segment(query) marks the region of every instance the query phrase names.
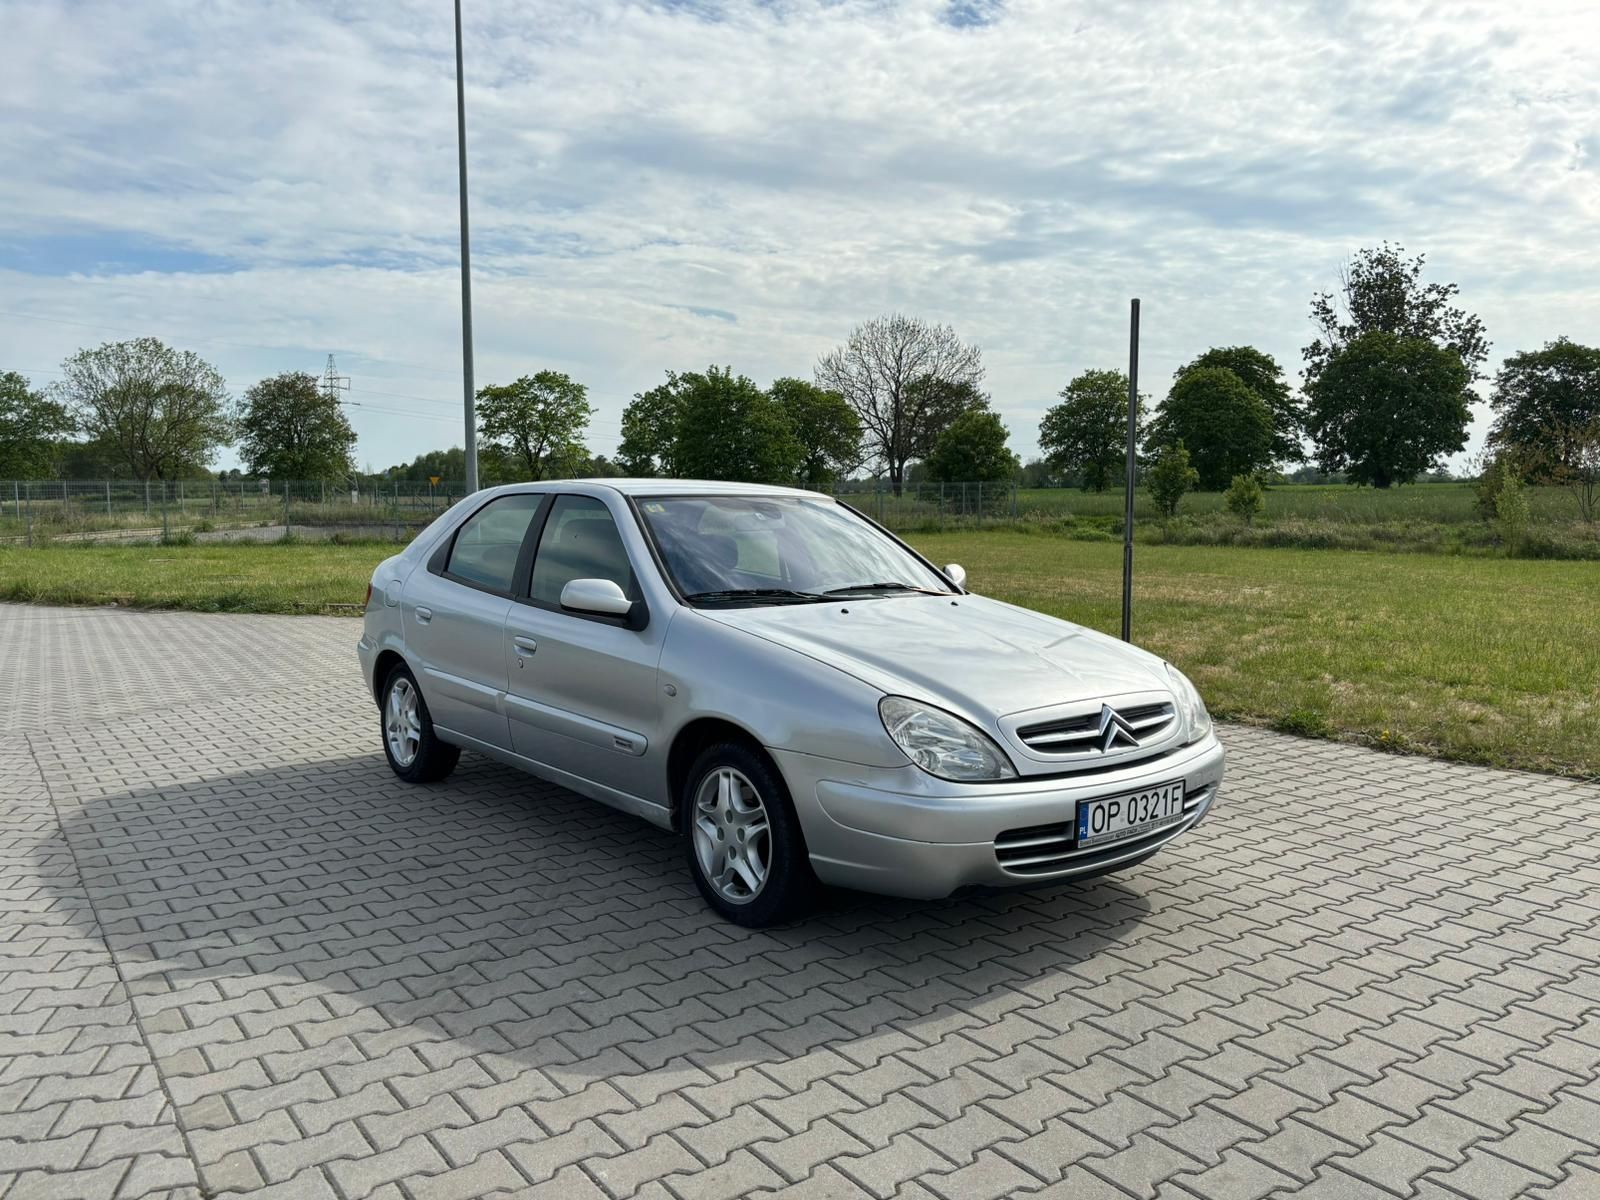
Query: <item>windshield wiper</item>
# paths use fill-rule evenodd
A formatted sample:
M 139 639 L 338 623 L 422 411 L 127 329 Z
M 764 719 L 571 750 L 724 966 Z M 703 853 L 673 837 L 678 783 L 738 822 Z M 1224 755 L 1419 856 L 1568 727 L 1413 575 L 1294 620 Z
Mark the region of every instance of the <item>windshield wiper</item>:
M 753 601 L 766 601 L 794 603 L 823 601 L 827 599 L 827 595 L 794 589 L 769 587 L 761 588 L 726 589 L 689 593 L 684 598 L 692 602 L 709 603 Z
M 890 591 L 911 592 L 932 595 L 947 595 L 951 593 L 909 584 L 901 581 L 885 581 L 881 582 L 860 583 L 827 590 L 824 595 L 837 595 L 851 593 L 873 591 Z

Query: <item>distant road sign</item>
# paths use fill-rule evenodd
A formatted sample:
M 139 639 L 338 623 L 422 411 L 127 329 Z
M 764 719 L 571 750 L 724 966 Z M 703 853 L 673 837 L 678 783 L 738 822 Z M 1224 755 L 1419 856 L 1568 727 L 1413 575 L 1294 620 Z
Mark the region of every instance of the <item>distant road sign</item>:
M 441 482 L 442 476 L 438 475 L 430 475 L 429 480 L 431 486 L 436 486 Z

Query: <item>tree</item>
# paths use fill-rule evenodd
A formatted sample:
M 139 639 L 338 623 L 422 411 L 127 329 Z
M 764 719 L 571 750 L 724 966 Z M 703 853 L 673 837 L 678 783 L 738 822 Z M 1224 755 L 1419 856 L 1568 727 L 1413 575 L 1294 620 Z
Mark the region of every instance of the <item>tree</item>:
M 1542 481 L 1565 487 L 1572 493 L 1578 505 L 1580 515 L 1585 522 L 1593 523 L 1600 514 L 1600 414 L 1581 424 L 1555 425 L 1548 439 L 1561 450 L 1558 457 L 1542 459 L 1536 476 Z
M 1467 370 L 1467 383 L 1479 378 L 1490 347 L 1480 319 L 1449 303 L 1460 292 L 1457 284 L 1421 283 L 1425 255 L 1405 259 L 1403 248 L 1385 243 L 1379 249 L 1363 248 L 1341 272 L 1339 295 L 1320 293 L 1313 297 L 1311 313 L 1318 337 L 1303 349 L 1305 385 L 1308 391 L 1341 351 L 1365 333 L 1383 333 L 1405 338 L 1424 340 L 1458 355 Z
M 1581 345 L 1562 336 L 1539 350 L 1519 353 L 1507 358 L 1496 377 L 1491 404 L 1497 415 L 1487 440 L 1492 448 L 1516 451 L 1519 459 L 1546 474 L 1558 474 L 1572 464 L 1579 447 L 1561 436 L 1565 431 L 1580 432 L 1600 419 L 1600 348 Z
M 1012 479 L 1018 468 L 1017 458 L 1007 447 L 1008 431 L 999 415 L 983 409 L 972 409 L 960 415 L 943 431 L 926 461 L 931 480 L 949 482 L 983 482 Z
M 1197 368 L 1224 368 L 1231 371 L 1266 404 L 1273 416 L 1273 438 L 1271 452 L 1273 462 L 1302 462 L 1307 458 L 1300 438 L 1304 422 L 1304 408 L 1291 392 L 1280 366 L 1273 357 L 1251 346 L 1244 345 L 1210 349 L 1177 371 L 1174 380 Z
M 635 394 L 634 400 L 625 407 L 621 420 L 622 437 L 618 450 L 618 458 L 627 474 L 634 477 L 675 476 L 680 474 L 675 458 L 686 379 L 669 369 L 666 382 L 648 391 Z
M 1075 377 L 1059 393 L 1063 401 L 1047 410 L 1040 424 L 1039 443 L 1052 467 L 1081 476 L 1083 491 L 1101 491 L 1121 477 L 1126 457 L 1128 377 L 1116 370 L 1088 370 Z M 1145 397 L 1141 397 L 1139 419 L 1142 423 Z
M 89 440 L 99 441 L 140 479 L 168 479 L 191 476 L 205 468 L 220 446 L 230 442 L 233 430 L 225 383 L 215 368 L 191 352 L 171 349 L 155 338 L 146 337 L 83 350 L 64 361 L 61 393 Z
M 1176 515 L 1182 497 L 1197 486 L 1199 479 L 1198 473 L 1190 466 L 1189 454 L 1182 441 L 1161 448 L 1145 474 L 1146 485 L 1159 512 L 1164 516 L 1170 518 Z
M 239 426 L 241 458 L 249 475 L 289 480 L 343 479 L 352 472 L 356 435 L 337 398 L 323 391 L 316 377 L 304 372 L 287 372 L 259 381 L 245 392 Z
M 839 393 L 858 416 L 864 429 L 868 453 L 885 467 L 896 495 L 901 491 L 907 463 L 930 453 L 938 436 L 961 412 L 984 400 L 977 388 L 984 374 L 979 348 L 961 343 L 950 326 L 930 324 L 913 317 L 893 313 L 856 326 L 845 345 L 828 353 L 818 363 L 814 375 L 819 386 Z
M 1151 424 L 1148 443 L 1156 448 L 1181 442 L 1186 446 L 1203 489 L 1217 491 L 1226 488 L 1233 475 L 1253 475 L 1273 462 L 1274 421 L 1270 408 L 1230 369 L 1218 367 L 1196 367 L 1179 374 Z
M 743 375 L 734 376 L 730 368 L 709 367 L 705 373 L 679 375 L 680 403 L 676 443 L 670 456 L 683 478 L 788 484 L 793 480 L 805 450 L 796 438 L 784 408 Z
M 483 387 L 477 394 L 478 427 L 486 442 L 503 449 L 513 469 L 528 481 L 570 476 L 588 457 L 580 438 L 595 410 L 588 402 L 586 387 L 560 372 L 544 369 L 531 376 L 523 376 L 508 385 Z
M 862 428 L 859 418 L 839 394 L 803 380 L 788 377 L 775 380 L 767 393 L 786 412 L 791 430 L 803 449 L 797 473 L 798 486 L 816 490 L 826 490 L 861 463 Z
M 52 474 L 61 458 L 61 442 L 73 431 L 73 421 L 65 407 L 30 387 L 27 379 L 18 372 L 0 372 L 0 478 L 9 479 L 43 478 Z
M 1224 495 L 1224 501 L 1228 510 L 1241 517 L 1246 526 L 1252 524 L 1254 517 L 1264 509 L 1264 492 L 1260 482 L 1254 475 L 1234 475 Z
M 1441 456 L 1464 449 L 1470 414 L 1466 389 L 1470 371 L 1458 352 L 1423 339 L 1382 332 L 1361 333 L 1330 360 L 1308 389 L 1308 429 L 1317 445 L 1321 467 L 1328 471 L 1345 470 L 1353 482 L 1384 488 L 1409 481 L 1434 468 Z

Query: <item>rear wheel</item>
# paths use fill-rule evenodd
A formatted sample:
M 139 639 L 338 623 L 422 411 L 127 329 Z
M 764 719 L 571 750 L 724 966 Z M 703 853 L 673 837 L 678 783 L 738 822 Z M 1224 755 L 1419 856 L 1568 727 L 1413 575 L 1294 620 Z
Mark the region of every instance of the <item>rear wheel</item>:
M 385 755 L 394 773 L 403 780 L 414 783 L 431 782 L 445 778 L 454 768 L 460 756 L 460 748 L 441 741 L 435 733 L 427 707 L 412 673 L 404 664 L 397 664 L 389 673 L 382 692 L 381 722 Z
M 811 900 L 816 884 L 799 824 L 782 781 L 762 755 L 736 741 L 711 746 L 701 753 L 691 768 L 681 800 L 682 824 L 690 869 L 706 902 L 722 916 L 744 926 L 759 927 L 775 923 L 801 911 Z

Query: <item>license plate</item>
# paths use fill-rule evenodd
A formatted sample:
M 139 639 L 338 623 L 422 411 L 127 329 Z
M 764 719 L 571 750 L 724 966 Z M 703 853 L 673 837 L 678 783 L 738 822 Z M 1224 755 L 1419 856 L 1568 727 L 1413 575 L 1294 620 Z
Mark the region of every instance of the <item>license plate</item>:
M 1077 811 L 1077 844 L 1080 848 L 1113 842 L 1138 835 L 1170 822 L 1182 814 L 1186 782 L 1177 780 L 1128 795 L 1080 802 Z

